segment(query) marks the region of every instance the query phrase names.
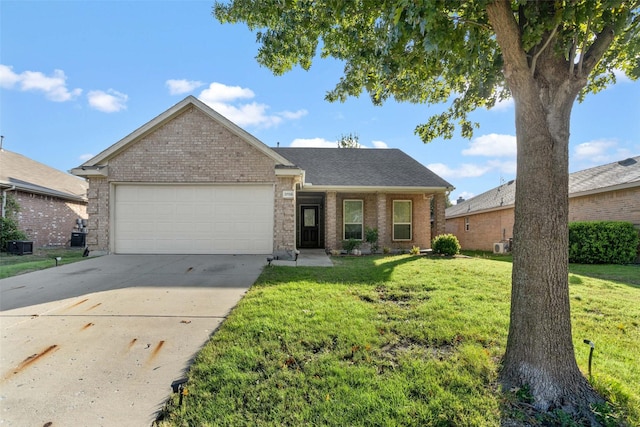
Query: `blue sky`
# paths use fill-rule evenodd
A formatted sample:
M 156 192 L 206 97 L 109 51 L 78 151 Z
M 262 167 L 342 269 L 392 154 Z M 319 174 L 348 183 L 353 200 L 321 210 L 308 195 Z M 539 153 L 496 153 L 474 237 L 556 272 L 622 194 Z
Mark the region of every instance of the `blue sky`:
M 355 132 L 364 147 L 400 148 L 456 186 L 450 200 L 479 194 L 515 177 L 515 133 L 513 104 L 508 102 L 493 109 L 474 112 L 472 118 L 481 123 L 472 141 L 460 137 L 423 144 L 414 133 L 414 127 L 445 107 L 391 103 L 375 108 L 366 95 L 340 103 L 327 103 L 323 98 L 342 75 L 342 64 L 332 60 L 317 60 L 308 72 L 298 69 L 279 77 L 258 65 L 254 59 L 258 48 L 254 35 L 243 25 L 221 25 L 211 16 L 212 1 L 0 1 L 0 132 L 4 137 L 4 147 L 65 172 L 96 155 L 187 96 L 193 94 L 270 146 L 333 144 L 340 136 Z M 617 84 L 573 107 L 569 167 L 574 171 L 640 154 L 640 84 L 621 77 Z

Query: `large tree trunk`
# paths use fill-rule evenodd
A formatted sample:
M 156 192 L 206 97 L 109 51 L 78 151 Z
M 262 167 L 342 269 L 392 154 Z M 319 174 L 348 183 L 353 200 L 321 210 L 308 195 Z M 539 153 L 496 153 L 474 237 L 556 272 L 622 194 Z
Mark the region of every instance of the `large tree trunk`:
M 520 92 L 516 104 L 516 128 L 518 149 L 516 190 L 511 308 L 508 342 L 501 375 L 502 384 L 510 388 L 528 385 L 537 408 L 545 411 L 555 407 L 563 407 L 571 411 L 580 411 L 579 407 L 594 401 L 595 396 L 576 364 L 572 340 L 568 283 L 568 148 L 570 103 L 565 102 L 560 105 L 543 105 L 539 86 Z M 555 99 L 563 95 L 555 93 Z
M 570 76 L 565 58 L 555 56 L 552 45 L 538 59 L 534 70 L 529 56 L 522 52 L 518 29 L 508 1 L 497 1 L 487 7 L 488 12 L 504 57 L 504 73 L 515 102 L 517 147 L 517 167 L 511 309 L 507 347 L 500 376 L 501 384 L 507 389 L 528 386 L 537 409 L 545 411 L 558 407 L 572 413 L 589 414 L 589 404 L 599 399 L 577 366 L 572 340 L 568 282 L 568 150 L 571 109 L 577 95 L 587 81 Z

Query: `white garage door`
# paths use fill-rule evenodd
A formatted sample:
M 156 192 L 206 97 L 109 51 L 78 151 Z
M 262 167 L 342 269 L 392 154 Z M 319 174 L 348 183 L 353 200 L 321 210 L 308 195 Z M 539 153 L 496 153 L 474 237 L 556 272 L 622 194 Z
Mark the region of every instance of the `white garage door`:
M 122 254 L 271 254 L 273 245 L 273 225 L 274 191 L 272 185 L 116 185 L 115 189 L 114 206 L 114 252 Z

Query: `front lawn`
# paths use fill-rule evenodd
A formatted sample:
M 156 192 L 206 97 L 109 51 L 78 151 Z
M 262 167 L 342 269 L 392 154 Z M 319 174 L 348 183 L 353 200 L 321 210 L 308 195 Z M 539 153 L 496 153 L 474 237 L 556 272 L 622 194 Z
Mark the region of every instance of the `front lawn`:
M 61 265 L 88 259 L 83 256 L 84 248 L 53 248 L 51 249 L 39 248 L 34 250 L 33 254 L 19 255 L 10 254 L 6 252 L 0 252 L 0 279 L 52 267 L 56 266 L 56 258 L 59 258 L 58 265 Z
M 498 365 L 505 348 L 508 324 L 511 263 L 479 258 L 440 258 L 397 256 L 387 257 L 334 258 L 335 268 L 269 267 L 265 271 L 197 357 L 188 375 L 187 392 L 181 407 L 176 396 L 168 403 L 160 425 L 210 426 L 313 426 L 469 426 L 500 425 L 501 418 L 519 419 L 527 424 L 543 423 L 513 404 L 513 398 L 499 393 L 496 382 Z M 571 266 L 570 282 L 576 356 L 582 372 L 587 373 L 589 348 L 582 339 L 592 340 L 596 346 L 592 366 L 594 386 L 613 402 L 613 416 L 624 417 L 631 426 L 640 424 L 640 369 L 636 360 L 640 350 L 640 272 L 637 267 Z

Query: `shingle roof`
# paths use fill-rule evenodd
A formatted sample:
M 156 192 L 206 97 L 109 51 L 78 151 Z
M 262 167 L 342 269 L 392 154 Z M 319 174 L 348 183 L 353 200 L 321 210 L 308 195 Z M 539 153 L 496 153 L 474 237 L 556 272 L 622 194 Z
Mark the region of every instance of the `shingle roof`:
M 372 187 L 434 188 L 453 189 L 452 185 L 414 159 L 398 149 L 322 148 L 285 147 L 272 149 L 305 171 L 305 182 L 317 186 Z
M 575 197 L 585 194 L 603 192 L 626 186 L 640 186 L 640 156 L 631 158 L 575 172 L 569 175 L 569 197 Z M 446 217 L 450 218 L 467 214 L 513 206 L 515 202 L 515 194 L 516 184 L 514 180 L 446 209 Z
M 88 185 L 86 181 L 28 158 L 20 154 L 9 151 L 5 149 L 0 149 L 0 187 L 7 188 L 13 186 L 26 192 L 49 195 L 65 199 L 86 201 L 86 194 Z

